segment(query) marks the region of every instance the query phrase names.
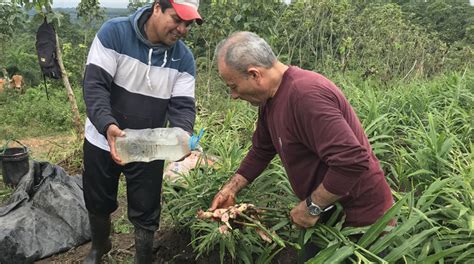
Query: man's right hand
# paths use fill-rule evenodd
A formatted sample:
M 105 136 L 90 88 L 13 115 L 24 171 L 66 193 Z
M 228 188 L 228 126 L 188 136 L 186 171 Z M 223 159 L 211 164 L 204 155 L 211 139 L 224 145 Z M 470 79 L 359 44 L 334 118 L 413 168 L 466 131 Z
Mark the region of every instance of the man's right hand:
M 235 174 L 229 181 L 215 196 L 208 211 L 213 211 L 219 208 L 227 208 L 230 206 L 235 205 L 235 198 L 238 192 L 248 184 L 248 181 L 243 176 L 239 174 Z
M 118 164 L 123 166 L 122 161 L 118 155 L 116 150 L 115 143 L 116 137 L 121 137 L 125 136 L 125 132 L 120 129 L 117 125 L 113 124 L 112 124 L 110 125 L 109 125 L 106 132 L 107 136 L 107 140 L 110 148 L 110 152 L 112 159 Z
M 209 209 L 209 211 L 214 211 L 215 209 L 222 208 L 227 208 L 231 206 L 235 205 L 235 193 L 230 190 L 226 188 L 224 188 L 221 190 L 215 195 L 213 200 Z

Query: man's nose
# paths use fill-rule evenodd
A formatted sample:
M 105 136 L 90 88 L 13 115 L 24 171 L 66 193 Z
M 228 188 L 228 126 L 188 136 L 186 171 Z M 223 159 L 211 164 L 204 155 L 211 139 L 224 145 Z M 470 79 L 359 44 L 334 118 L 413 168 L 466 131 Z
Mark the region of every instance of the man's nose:
M 179 23 L 177 29 L 178 30 L 180 34 L 184 35 L 185 34 L 188 32 L 189 28 L 186 22 L 184 21 L 183 21 Z

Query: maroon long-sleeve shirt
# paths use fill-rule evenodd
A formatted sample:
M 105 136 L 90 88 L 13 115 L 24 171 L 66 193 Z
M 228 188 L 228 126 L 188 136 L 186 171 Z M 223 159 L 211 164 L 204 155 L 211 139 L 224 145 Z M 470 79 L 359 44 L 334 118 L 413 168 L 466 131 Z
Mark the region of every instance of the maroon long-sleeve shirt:
M 252 140 L 253 145 L 237 172 L 251 182 L 265 169 L 274 156 L 278 153 L 289 177 L 289 181 L 296 195 L 302 200 L 307 197 L 322 183 L 329 192 L 342 196 L 340 201 L 346 214 L 345 226 L 364 226 L 372 224 L 392 206 L 393 202 L 391 192 L 378 161 L 373 152 L 359 120 L 348 101 L 338 87 L 322 75 L 292 66 L 284 73 L 282 81 L 275 95 L 260 107 L 256 130 Z

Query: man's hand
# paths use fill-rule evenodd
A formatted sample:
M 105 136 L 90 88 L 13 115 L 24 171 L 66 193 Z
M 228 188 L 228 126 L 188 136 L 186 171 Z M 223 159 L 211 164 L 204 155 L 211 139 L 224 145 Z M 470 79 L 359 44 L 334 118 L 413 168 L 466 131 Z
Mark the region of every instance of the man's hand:
M 222 188 L 215 196 L 208 211 L 213 211 L 219 208 L 226 208 L 230 206 L 235 205 L 235 198 L 238 192 L 248 184 L 246 178 L 239 174 L 235 174 Z
M 125 136 L 125 132 L 120 129 L 117 125 L 113 124 L 112 124 L 110 125 L 109 125 L 106 132 L 107 136 L 107 140 L 110 148 L 110 152 L 112 159 L 118 164 L 123 166 L 122 161 L 118 155 L 116 150 L 115 143 L 116 137 L 121 137 Z
M 309 214 L 309 211 L 305 199 L 292 209 L 290 213 L 291 221 L 298 226 L 304 228 L 309 228 L 315 225 L 319 220 L 320 216 L 313 216 Z M 327 208 L 330 205 L 334 204 L 337 200 L 341 198 L 341 196 L 331 193 L 325 188 L 323 184 L 320 184 L 311 194 L 311 200 L 316 204 L 323 208 Z
M 290 218 L 293 223 L 298 226 L 302 228 L 308 228 L 312 227 L 316 224 L 319 219 L 319 216 L 314 216 L 310 215 L 305 201 L 304 200 L 301 202 L 291 210 L 290 214 Z
M 236 194 L 228 188 L 224 188 L 218 192 L 215 196 L 213 200 L 209 209 L 209 211 L 214 211 L 215 209 L 222 208 L 227 208 L 231 206 L 235 205 L 236 201 L 235 200 Z

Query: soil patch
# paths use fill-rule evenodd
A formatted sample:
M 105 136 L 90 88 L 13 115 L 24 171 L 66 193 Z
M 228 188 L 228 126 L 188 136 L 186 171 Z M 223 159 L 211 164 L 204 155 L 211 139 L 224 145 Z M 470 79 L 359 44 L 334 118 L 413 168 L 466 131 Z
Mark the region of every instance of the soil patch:
M 55 136 L 46 136 L 42 137 L 28 138 L 18 139 L 18 141 L 27 146 L 29 150 L 30 158 L 41 161 L 42 160 L 47 160 L 58 155 L 59 152 L 68 153 L 75 141 L 75 137 L 71 135 L 59 135 Z M 17 143 L 13 141 L 9 143 L 9 146 L 19 146 Z M 7 142 L 4 140 L 0 142 L 0 146 L 2 146 Z
M 184 232 L 173 229 L 164 229 L 156 232 L 153 248 L 155 256 L 154 263 L 161 264 L 197 264 L 220 263 L 219 252 L 218 250 L 213 251 L 209 256 L 201 256 L 196 260 L 196 255 L 190 245 L 190 235 Z M 133 263 L 134 249 L 134 239 L 133 234 L 113 234 L 112 238 L 113 248 L 103 260 L 104 263 Z M 57 263 L 81 263 L 87 254 L 91 244 L 90 242 L 65 252 L 36 262 L 36 264 Z M 272 263 L 279 264 L 292 264 L 296 263 L 297 257 L 295 250 L 287 249 L 281 252 L 273 259 Z M 226 259 L 223 263 L 234 263 L 230 259 Z

